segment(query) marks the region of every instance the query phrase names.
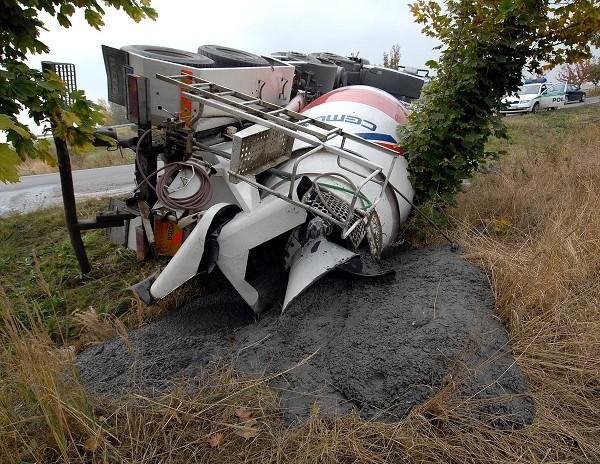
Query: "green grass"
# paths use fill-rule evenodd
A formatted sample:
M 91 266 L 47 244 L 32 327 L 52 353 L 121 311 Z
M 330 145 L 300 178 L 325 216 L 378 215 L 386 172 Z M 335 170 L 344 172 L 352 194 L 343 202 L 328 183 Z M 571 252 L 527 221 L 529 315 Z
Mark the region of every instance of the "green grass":
M 515 146 L 523 148 L 529 151 L 546 152 L 555 151 L 560 142 L 571 135 L 574 128 L 600 122 L 600 105 L 593 104 L 584 106 L 574 107 L 568 106 L 557 111 L 545 111 L 534 114 L 516 115 L 503 118 L 508 130 L 509 140 L 492 139 L 487 147 L 493 150 L 501 149 L 508 150 Z
M 77 328 L 73 317 L 76 313 L 94 308 L 97 313 L 121 316 L 132 307 L 132 294 L 124 289 L 143 278 L 145 268 L 138 265 L 134 253 L 122 247 L 117 247 L 108 241 L 105 231 L 95 230 L 84 233 L 84 241 L 92 267 L 91 273 L 83 278 L 80 274 L 64 223 L 62 208 L 57 207 L 23 215 L 17 215 L 0 220 L 0 283 L 14 307 L 18 309 L 24 321 L 27 311 L 32 309 L 56 339 L 69 344 L 77 335 Z M 80 204 L 80 216 L 84 217 L 106 208 L 107 200 L 95 200 Z

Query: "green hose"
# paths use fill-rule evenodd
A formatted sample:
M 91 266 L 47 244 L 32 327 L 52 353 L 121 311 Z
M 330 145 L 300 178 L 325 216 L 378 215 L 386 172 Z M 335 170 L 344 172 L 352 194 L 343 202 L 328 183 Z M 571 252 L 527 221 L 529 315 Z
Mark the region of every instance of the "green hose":
M 346 188 L 335 185 L 330 184 L 318 183 L 318 185 L 324 187 L 335 190 L 341 191 L 347 193 L 354 196 L 354 192 Z M 361 200 L 363 204 L 363 207 L 370 207 L 372 204 L 368 198 L 361 192 L 359 192 L 358 196 Z
M 329 188 L 330 189 L 340 191 L 352 195 L 354 195 L 355 192 L 346 188 L 337 185 L 321 183 L 316 183 L 321 187 Z M 361 192 L 359 192 L 358 195 L 362 203 L 363 207 L 370 207 L 372 204 L 370 200 Z M 283 175 L 282 171 L 272 172 L 276 170 L 272 170 L 271 173 L 277 177 L 286 180 L 290 180 L 292 176 Z

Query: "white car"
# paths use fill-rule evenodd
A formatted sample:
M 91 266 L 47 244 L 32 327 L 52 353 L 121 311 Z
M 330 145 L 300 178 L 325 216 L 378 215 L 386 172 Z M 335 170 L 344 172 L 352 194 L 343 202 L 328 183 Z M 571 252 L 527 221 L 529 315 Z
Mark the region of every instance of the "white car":
M 502 101 L 504 108 L 500 111 L 502 114 L 536 112 L 542 109 L 556 109 L 564 105 L 565 99 L 565 84 L 541 83 L 523 84 L 519 89 L 516 94 L 504 97 Z

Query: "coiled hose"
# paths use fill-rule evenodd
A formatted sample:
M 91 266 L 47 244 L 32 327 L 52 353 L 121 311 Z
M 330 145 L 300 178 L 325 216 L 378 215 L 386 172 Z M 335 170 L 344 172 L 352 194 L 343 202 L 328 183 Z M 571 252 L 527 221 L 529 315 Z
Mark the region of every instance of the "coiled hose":
M 168 207 L 176 209 L 181 209 L 193 212 L 200 211 L 203 207 L 209 203 L 212 197 L 212 187 L 209 176 L 201 166 L 191 160 L 184 162 L 174 162 L 166 165 L 162 168 L 164 171 L 162 175 L 157 178 L 156 192 L 158 199 Z M 169 192 L 169 185 L 180 170 L 186 167 L 191 168 L 195 176 L 198 176 L 200 183 L 199 188 L 189 196 L 177 198 L 171 196 L 173 192 Z M 179 190 L 183 189 L 191 179 L 185 184 Z
M 200 211 L 203 207 L 209 203 L 212 198 L 213 191 L 209 176 L 200 163 L 190 160 L 182 162 L 175 162 L 166 164 L 161 168 L 146 176 L 141 167 L 139 161 L 139 151 L 143 141 L 153 130 L 148 128 L 140 137 L 136 146 L 135 155 L 135 160 L 138 171 L 143 179 L 136 189 L 139 188 L 141 184 L 146 183 L 153 189 L 160 201 L 168 207 L 176 209 L 183 209 L 192 212 Z M 184 166 L 192 169 L 194 176 L 198 176 L 200 183 L 199 188 L 192 194 L 186 197 L 178 198 L 174 198 L 171 196 L 173 192 L 169 192 L 169 185 L 175 176 Z M 156 176 L 160 171 L 164 171 L 160 177 L 157 176 L 156 189 L 149 180 L 152 176 Z

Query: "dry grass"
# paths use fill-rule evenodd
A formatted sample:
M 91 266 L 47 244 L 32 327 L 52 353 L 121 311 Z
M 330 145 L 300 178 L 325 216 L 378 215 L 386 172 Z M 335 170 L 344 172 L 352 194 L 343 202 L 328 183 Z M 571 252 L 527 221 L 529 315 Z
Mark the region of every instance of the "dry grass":
M 127 164 L 132 164 L 134 160 L 133 152 L 129 150 L 108 150 L 105 148 L 95 148 L 94 150 L 83 155 L 71 155 L 72 170 L 86 169 Z M 26 159 L 19 164 L 18 168 L 18 172 L 20 176 L 43 174 L 54 172 L 58 170 L 56 166 L 52 166 L 40 160 L 34 159 Z
M 600 96 L 600 87 L 595 87 L 591 89 L 590 89 L 587 91 L 586 92 L 588 97 Z
M 600 462 L 600 218 L 600 117 L 593 107 L 507 120 L 516 138 L 508 148 L 512 153 L 486 173 L 477 176 L 451 213 L 452 232 L 459 240 L 467 258 L 487 269 L 497 300 L 497 311 L 509 328 L 516 360 L 526 376 L 536 401 L 535 422 L 521 430 L 497 431 L 474 419 L 470 412 L 478 400 L 460 401 L 450 394 L 457 385 L 450 383 L 399 423 L 386 424 L 350 416 L 328 421 L 315 410 L 307 423 L 287 429 L 280 420 L 276 397 L 262 379 L 241 378 L 222 365 L 163 396 L 150 397 L 133 393 L 121 402 L 87 396 L 75 380 L 69 355 L 57 348 L 31 316 L 30 330 L 15 321 L 10 303 L 3 299 L 4 335 L 0 387 L 0 450 L 2 462 L 185 463 L 193 462 L 320 463 L 580 463 Z M 95 314 L 81 314 L 82 324 L 112 333 Z
M 510 328 L 513 350 L 536 396 L 537 419 L 530 431 L 535 441 L 548 443 L 551 459 L 560 460 L 561 451 L 575 452 L 566 462 L 575 461 L 578 452 L 582 462 L 600 462 L 600 213 L 600 112 L 594 108 L 560 116 L 560 120 L 546 117 L 551 123 L 568 119 L 566 134 L 556 141 L 551 130 L 560 131 L 562 125 L 546 125 L 547 138 L 554 144 L 542 144 L 534 137 L 511 149 L 512 153 L 492 173 L 476 178 L 468 192 L 462 195 L 454 215 L 467 257 L 487 269 L 496 295 L 498 312 Z M 533 122 L 524 118 L 513 123 L 516 129 L 535 126 L 540 120 Z M 556 440 L 553 448 L 549 436 Z

